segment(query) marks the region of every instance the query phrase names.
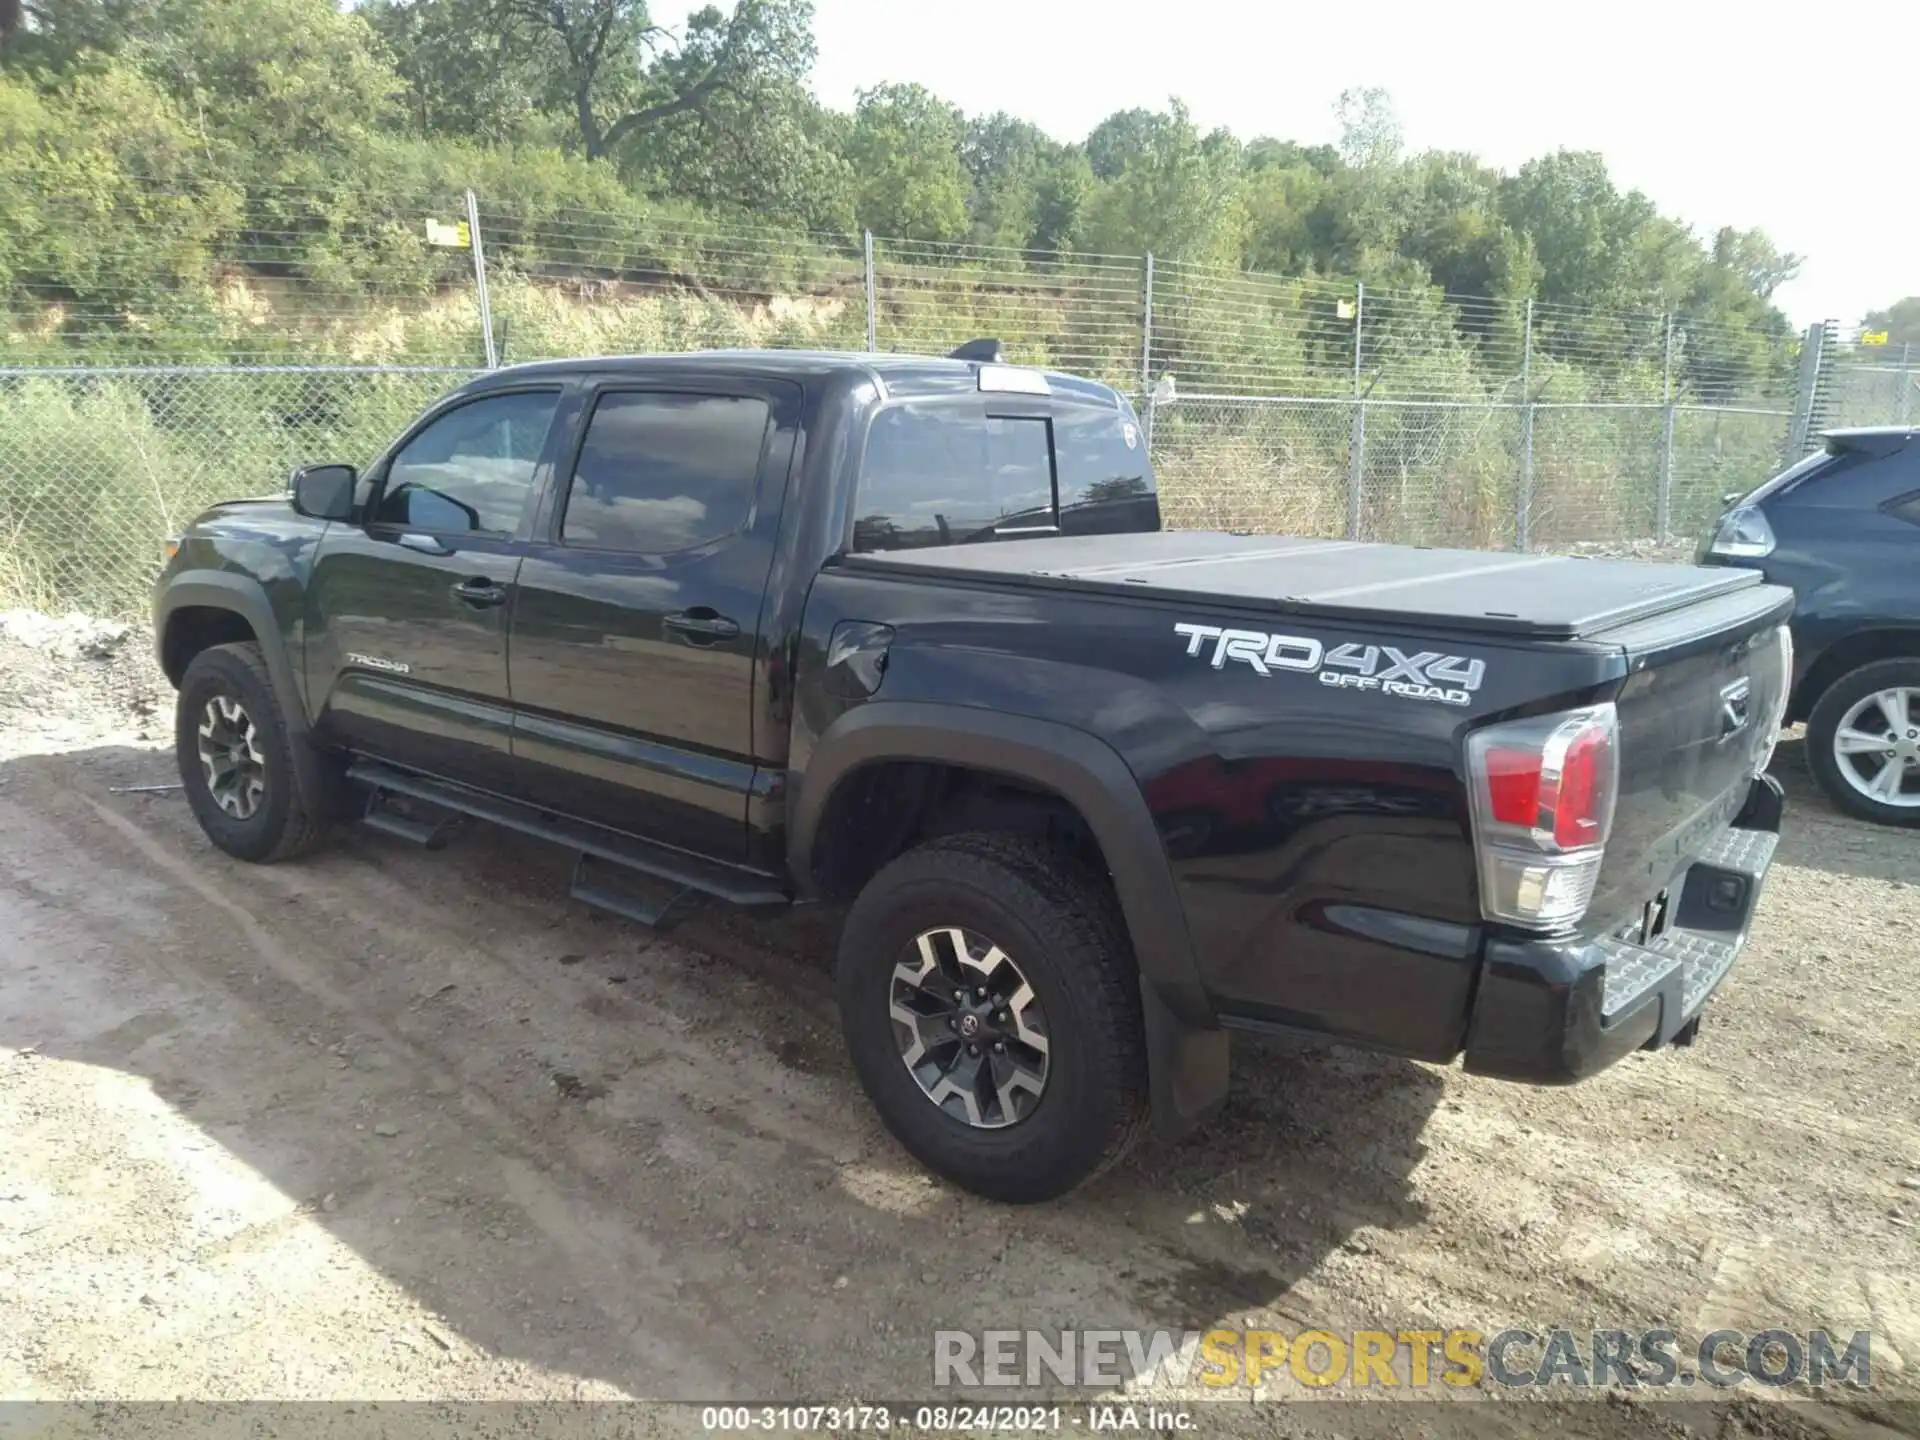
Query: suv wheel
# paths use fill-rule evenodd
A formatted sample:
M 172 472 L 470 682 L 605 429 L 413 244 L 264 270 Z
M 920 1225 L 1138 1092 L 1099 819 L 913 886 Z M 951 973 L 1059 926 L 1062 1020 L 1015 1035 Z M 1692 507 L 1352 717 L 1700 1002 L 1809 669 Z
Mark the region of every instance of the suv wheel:
M 886 1125 L 908 1151 L 935 1172 L 976 1193 L 1009 1202 L 1053 1199 L 1119 1160 L 1137 1137 L 1147 1115 L 1144 1046 L 1136 972 L 1109 886 L 1059 848 L 1022 837 L 970 833 L 930 842 L 894 860 L 869 881 L 849 913 L 839 950 L 838 979 L 844 1030 L 856 1071 Z
M 327 760 L 291 736 L 258 645 L 246 643 L 216 646 L 196 654 L 181 679 L 176 708 L 176 758 L 188 800 L 202 829 L 219 849 L 239 859 L 256 862 L 282 860 L 311 849 L 324 838 L 330 808 L 345 786 Z
M 1898 658 L 1867 664 L 1838 679 L 1817 701 L 1808 720 L 1807 743 L 1810 766 L 1824 789 L 1842 809 L 1873 822 L 1909 826 L 1920 825 L 1920 659 Z

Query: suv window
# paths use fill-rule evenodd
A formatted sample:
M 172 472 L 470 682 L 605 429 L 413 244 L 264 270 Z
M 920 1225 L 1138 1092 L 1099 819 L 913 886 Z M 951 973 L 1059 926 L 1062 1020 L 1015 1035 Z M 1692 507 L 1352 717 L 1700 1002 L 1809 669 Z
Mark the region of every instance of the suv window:
M 985 417 L 973 406 L 891 407 L 876 416 L 869 434 L 856 497 L 854 549 L 868 551 L 962 543 L 1031 530 L 1056 529 L 1053 423 L 1047 417 Z
M 546 391 L 489 396 L 467 403 L 435 419 L 409 441 L 391 461 L 373 521 L 435 533 L 478 532 L 510 533 L 518 527 L 558 401 L 558 392 Z
M 755 493 L 770 412 L 764 399 L 723 395 L 636 392 L 603 394 L 593 412 L 570 486 L 562 527 L 562 542 L 576 546 L 652 554 L 685 550 L 729 535 L 745 525 Z

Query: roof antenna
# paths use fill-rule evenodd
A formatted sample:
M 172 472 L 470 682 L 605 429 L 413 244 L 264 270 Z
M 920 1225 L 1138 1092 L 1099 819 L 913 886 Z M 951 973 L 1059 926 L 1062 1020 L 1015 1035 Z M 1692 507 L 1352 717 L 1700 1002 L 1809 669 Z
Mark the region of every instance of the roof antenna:
M 1006 358 L 1000 339 L 983 338 L 970 341 L 949 352 L 948 358 L 959 360 L 995 364 L 1005 363 Z

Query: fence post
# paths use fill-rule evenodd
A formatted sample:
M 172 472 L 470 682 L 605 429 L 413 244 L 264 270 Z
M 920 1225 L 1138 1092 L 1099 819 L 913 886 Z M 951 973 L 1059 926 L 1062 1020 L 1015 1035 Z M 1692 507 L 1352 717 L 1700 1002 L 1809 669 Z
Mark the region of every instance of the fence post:
M 1657 541 L 1663 544 L 1668 540 L 1671 527 L 1671 500 L 1676 409 L 1673 398 L 1673 356 L 1674 334 L 1673 318 L 1670 311 L 1665 317 L 1665 340 L 1663 370 L 1663 418 L 1661 460 L 1657 483 L 1655 529 Z
M 1347 538 L 1357 540 L 1362 537 L 1365 437 L 1365 407 L 1361 385 L 1363 357 L 1364 283 L 1356 282 L 1352 376 L 1352 398 L 1353 412 L 1350 433 L 1348 490 Z
M 475 192 L 469 187 L 465 193 L 470 247 L 476 282 L 477 300 L 487 369 L 498 368 L 499 360 L 492 324 L 490 303 L 479 214 Z
M 1912 369 L 1912 342 L 1903 342 L 1902 364 L 1900 375 L 1900 398 L 1898 410 L 1898 423 L 1904 426 L 1910 423 L 1911 401 L 1914 387 Z
M 1153 384 L 1151 373 L 1151 354 L 1152 342 L 1155 265 L 1153 253 L 1149 250 L 1145 255 L 1143 315 L 1143 335 L 1141 357 L 1141 386 L 1143 396 L 1148 397 L 1149 406 Z
M 1530 516 L 1533 481 L 1534 400 L 1530 379 L 1534 302 L 1530 297 L 1526 303 L 1523 335 L 1521 409 L 1521 445 L 1519 479 L 1516 495 L 1515 529 L 1515 549 L 1524 552 L 1530 549 Z
M 1826 334 L 1826 324 L 1816 323 L 1808 327 L 1803 339 L 1794 405 L 1789 424 L 1786 459 L 1789 463 L 1802 457 L 1807 451 L 1817 400 Z
M 873 237 L 870 230 L 863 233 L 864 271 L 864 288 L 866 315 L 866 350 L 874 353 L 877 349 L 877 295 Z

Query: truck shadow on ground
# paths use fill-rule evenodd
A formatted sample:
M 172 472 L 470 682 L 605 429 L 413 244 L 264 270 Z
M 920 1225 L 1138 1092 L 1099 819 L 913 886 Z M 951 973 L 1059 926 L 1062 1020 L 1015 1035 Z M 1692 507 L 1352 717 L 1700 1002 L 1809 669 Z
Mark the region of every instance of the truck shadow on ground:
M 567 902 L 564 855 L 477 825 L 446 854 L 423 854 L 356 832 L 330 853 L 262 872 L 208 849 L 178 793 L 115 793 L 174 779 L 169 754 L 129 746 L 0 763 L 0 802 L 33 825 L 0 840 L 0 895 L 20 920 L 0 982 L 0 1046 L 130 1074 L 481 1352 L 654 1395 L 673 1394 L 677 1374 L 648 1338 L 668 1334 L 719 1369 L 682 1387 L 686 1399 L 814 1398 L 840 1385 L 877 1397 L 929 1394 L 936 1329 L 1088 1327 L 1206 1330 L 1263 1309 L 1302 1325 L 1340 1322 L 1292 1293 L 1314 1271 L 1368 1263 L 1380 1232 L 1419 1227 L 1427 1217 L 1409 1181 L 1444 1081 L 1439 1070 L 1387 1057 L 1271 1042 L 1237 1045 L 1232 1099 L 1208 1129 L 1179 1143 L 1148 1143 L 1120 1168 L 1055 1205 L 1011 1210 L 928 1181 L 877 1125 L 839 1049 L 828 974 L 837 916 L 805 911 L 772 923 L 706 915 L 657 948 L 640 928 Z M 410 933 L 445 936 L 429 948 L 354 922 L 403 894 Z M 650 1024 L 671 1030 L 681 1050 L 661 1060 L 638 1055 Z M 530 1012 L 518 1027 L 456 1008 L 468 999 Z M 550 990 L 524 984 L 535 962 L 552 965 Z M 564 1077 L 529 1035 L 568 1055 Z

